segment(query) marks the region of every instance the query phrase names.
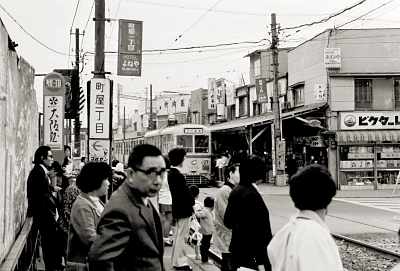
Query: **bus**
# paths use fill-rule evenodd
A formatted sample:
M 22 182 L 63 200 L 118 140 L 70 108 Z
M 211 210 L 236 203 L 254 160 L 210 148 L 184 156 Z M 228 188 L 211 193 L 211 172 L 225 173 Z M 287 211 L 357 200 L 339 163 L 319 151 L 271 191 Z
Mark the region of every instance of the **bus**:
M 210 136 L 210 132 L 207 126 L 195 124 L 178 124 L 180 125 L 171 126 L 160 129 L 147 132 L 144 136 L 144 142 L 150 144 L 157 146 L 165 156 L 173 147 L 180 147 L 184 148 L 187 154 L 183 164 L 183 168 L 182 172 L 185 176 L 188 185 L 194 184 L 201 186 L 210 184 L 211 166 L 211 155 L 210 151 L 211 147 Z

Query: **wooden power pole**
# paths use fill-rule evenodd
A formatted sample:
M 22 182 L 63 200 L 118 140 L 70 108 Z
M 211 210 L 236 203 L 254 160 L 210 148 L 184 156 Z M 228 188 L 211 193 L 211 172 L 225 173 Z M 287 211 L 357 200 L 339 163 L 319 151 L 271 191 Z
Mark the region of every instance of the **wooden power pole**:
M 278 45 L 279 41 L 277 27 L 276 18 L 276 14 L 272 12 L 271 17 L 271 33 L 272 37 L 271 46 L 272 55 L 273 77 L 273 103 L 274 125 L 274 134 L 273 143 L 275 148 L 274 157 L 274 163 L 276 174 L 275 183 L 277 183 L 278 176 L 283 174 L 285 169 L 285 160 L 283 152 L 285 151 L 282 143 L 281 136 L 281 125 L 280 108 L 278 88 L 279 66 L 279 59 L 278 61 L 279 52 Z
M 105 78 L 104 65 L 105 61 L 104 52 L 105 28 L 105 0 L 95 0 L 95 53 L 95 57 L 94 78 Z
M 72 95 L 75 95 L 74 100 L 74 106 L 76 106 L 75 119 L 74 136 L 75 140 L 74 144 L 74 148 L 78 157 L 81 155 L 80 149 L 81 151 L 80 132 L 80 121 L 79 106 L 80 88 L 79 67 L 79 28 L 76 28 L 75 34 L 75 38 L 76 42 L 75 49 L 76 60 L 75 65 L 75 69 L 77 84 L 77 88 L 78 89 L 72 90 L 76 92 Z

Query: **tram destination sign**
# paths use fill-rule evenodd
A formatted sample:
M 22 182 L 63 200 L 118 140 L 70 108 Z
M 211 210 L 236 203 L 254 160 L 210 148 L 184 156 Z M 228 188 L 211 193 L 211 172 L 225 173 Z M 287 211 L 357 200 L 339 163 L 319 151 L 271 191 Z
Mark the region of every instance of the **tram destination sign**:
M 184 128 L 184 134 L 203 134 L 203 128 Z

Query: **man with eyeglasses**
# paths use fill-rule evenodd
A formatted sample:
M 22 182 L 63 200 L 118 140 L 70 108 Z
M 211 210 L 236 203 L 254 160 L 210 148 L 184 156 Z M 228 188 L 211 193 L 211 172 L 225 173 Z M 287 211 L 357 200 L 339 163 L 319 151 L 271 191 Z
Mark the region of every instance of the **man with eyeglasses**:
M 172 198 L 172 213 L 176 223 L 176 233 L 172 251 L 172 265 L 175 270 L 180 270 L 189 271 L 193 269 L 191 267 L 188 263 L 188 247 L 186 244 L 185 239 L 189 233 L 189 221 L 194 211 L 193 212 L 194 199 L 187 186 L 185 178 L 181 171 L 186 154 L 186 151 L 182 148 L 175 148 L 169 151 L 168 156 L 171 166 L 168 175 L 168 182 Z
M 53 195 L 55 191 L 48 174 L 51 167 L 54 161 L 52 152 L 50 146 L 41 146 L 35 151 L 34 158 L 34 166 L 29 175 L 27 181 L 28 217 L 33 217 L 36 226 L 38 226 L 41 238 L 41 245 L 46 271 L 54 271 L 63 270 L 62 259 L 64 254 L 62 242 L 63 242 L 62 230 L 57 221 L 59 217 L 59 214 L 57 208 L 59 204 L 55 196 Z
M 90 270 L 103 271 L 145 270 L 149 271 L 164 270 L 163 257 L 163 241 L 162 228 L 159 215 L 149 198 L 156 196 L 161 187 L 162 179 L 166 173 L 166 163 L 159 149 L 153 145 L 143 144 L 135 147 L 131 153 L 128 160 L 127 178 L 117 191 L 113 193 L 110 199 L 106 205 L 97 227 L 97 236 L 91 247 L 89 254 L 89 262 Z

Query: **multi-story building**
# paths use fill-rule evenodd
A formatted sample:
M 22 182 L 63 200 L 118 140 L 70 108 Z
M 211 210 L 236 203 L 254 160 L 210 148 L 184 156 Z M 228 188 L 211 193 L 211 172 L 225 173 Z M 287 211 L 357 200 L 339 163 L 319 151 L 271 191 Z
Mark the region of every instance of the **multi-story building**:
M 400 41 L 400 29 L 329 29 L 298 46 L 289 52 L 289 86 L 294 98 L 294 106 L 314 104 L 323 101 L 329 106 L 324 117 L 319 120 L 325 128 L 321 133 L 327 135 L 324 146 L 319 150 L 326 155 L 330 171 L 336 179 L 339 186 L 353 184 L 357 185 L 374 183 L 387 184 L 394 183 L 400 166 L 400 115 L 398 111 L 400 107 L 400 89 L 399 85 L 400 73 L 400 53 L 398 45 Z
M 207 122 L 208 110 L 208 90 L 206 89 L 201 88 L 194 90 L 191 92 L 190 107 L 190 115 L 191 123 L 207 125 L 208 121 Z
M 156 128 L 162 128 L 168 126 L 168 121 L 174 119 L 178 123 L 187 123 L 188 119 L 189 113 L 190 100 L 191 94 L 182 93 L 178 92 L 164 92 L 157 96 L 155 98 L 153 102 L 156 106 Z

